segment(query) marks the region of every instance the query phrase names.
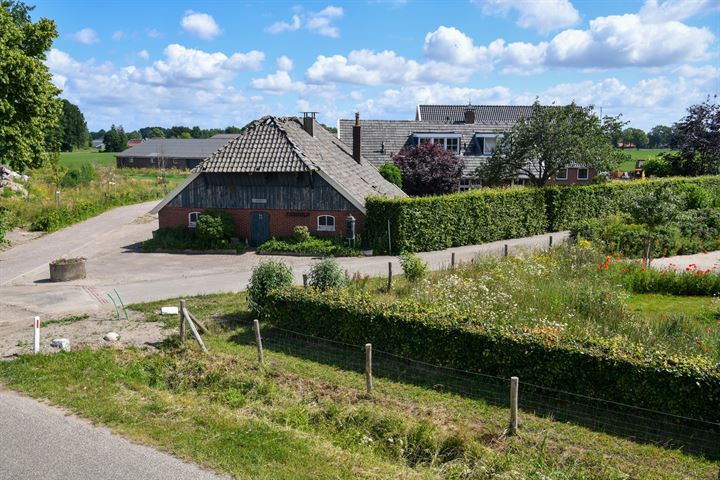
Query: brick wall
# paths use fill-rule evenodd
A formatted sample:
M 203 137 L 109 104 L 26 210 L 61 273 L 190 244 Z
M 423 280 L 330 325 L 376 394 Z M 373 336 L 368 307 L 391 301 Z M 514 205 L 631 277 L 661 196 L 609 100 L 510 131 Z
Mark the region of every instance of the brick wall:
M 597 172 L 593 169 L 588 169 L 588 178 L 584 180 L 578 179 L 578 168 L 573 167 L 567 169 L 567 178 L 563 180 L 557 179 L 551 179 L 547 184 L 554 185 L 583 185 L 590 184 L 593 178 Z
M 300 225 L 307 226 L 311 234 L 318 236 L 339 236 L 344 234 L 346 216 L 352 213 L 356 220 L 356 233 L 362 233 L 364 224 L 364 215 L 359 211 L 310 211 L 308 216 L 290 216 L 290 212 L 296 214 L 301 212 L 286 210 L 240 209 L 222 209 L 233 217 L 235 224 L 236 232 L 239 237 L 247 239 L 250 234 L 250 221 L 252 212 L 266 212 L 270 215 L 269 227 L 271 236 L 280 237 L 286 237 L 292 234 L 293 227 Z M 183 208 L 166 206 L 159 213 L 159 228 L 182 226 L 188 226 L 188 213 L 196 211 L 202 211 L 202 209 Z M 317 232 L 317 218 L 321 215 L 331 215 L 335 217 L 336 228 L 334 232 Z

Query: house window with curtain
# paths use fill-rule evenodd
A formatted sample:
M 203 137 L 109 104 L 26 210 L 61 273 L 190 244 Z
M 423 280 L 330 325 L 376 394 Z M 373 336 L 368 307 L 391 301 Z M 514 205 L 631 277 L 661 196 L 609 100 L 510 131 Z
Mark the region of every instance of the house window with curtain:
M 566 168 L 564 169 L 559 170 L 555 178 L 557 180 L 567 180 L 568 176 L 568 169 Z
M 588 180 L 589 176 L 589 172 L 587 168 L 579 168 L 577 171 L 577 179 L 580 180 Z
M 190 212 L 188 215 L 188 227 L 191 228 L 195 228 L 200 214 L 200 212 Z
M 335 225 L 335 217 L 330 215 L 319 215 L 317 221 L 317 231 L 329 231 L 333 232 L 336 230 Z

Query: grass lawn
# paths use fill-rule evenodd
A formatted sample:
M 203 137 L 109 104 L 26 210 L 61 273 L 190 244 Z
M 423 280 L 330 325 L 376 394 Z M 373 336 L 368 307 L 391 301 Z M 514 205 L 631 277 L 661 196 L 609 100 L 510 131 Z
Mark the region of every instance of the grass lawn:
M 656 149 L 636 149 L 625 149 L 624 152 L 628 154 L 631 158 L 631 160 L 624 162 L 619 166 L 619 170 L 624 171 L 634 171 L 635 165 L 637 160 L 646 160 L 657 157 L 659 154 L 671 151 L 671 150 L 666 148 Z
M 60 165 L 67 168 L 79 168 L 84 163 L 95 163 L 102 166 L 111 166 L 115 165 L 115 152 L 99 152 L 95 149 L 88 149 L 84 150 L 78 150 L 71 152 L 60 152 Z
M 717 463 L 702 457 L 649 445 L 642 445 L 574 425 L 522 413 L 520 434 L 511 438 L 504 435 L 509 415 L 508 409 L 481 400 L 376 376 L 372 396 L 365 395 L 363 374 L 344 367 L 341 361 L 330 358 L 320 361 L 301 355 L 290 355 L 270 341 L 265 344 L 265 367 L 259 368 L 244 297 L 242 293 L 187 298 L 189 310 L 208 324 L 213 332 L 203 336 L 211 354 L 203 356 L 193 344 L 178 348 L 175 340 L 169 340 L 154 354 L 132 349 L 82 350 L 54 355 L 24 356 L 14 361 L 0 362 L 0 379 L 10 387 L 63 406 L 88 419 L 104 424 L 134 441 L 158 447 L 177 456 L 241 478 L 303 479 L 385 478 L 624 479 L 717 478 Z M 174 300 L 131 306 L 153 320 L 167 319 L 152 313 L 160 306 L 179 302 Z M 362 351 L 357 351 L 358 362 L 362 362 Z

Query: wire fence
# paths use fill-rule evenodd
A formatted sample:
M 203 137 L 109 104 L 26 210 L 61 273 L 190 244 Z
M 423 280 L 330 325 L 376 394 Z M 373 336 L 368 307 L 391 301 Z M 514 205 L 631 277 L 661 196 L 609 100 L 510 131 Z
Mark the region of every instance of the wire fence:
M 525 382 L 520 379 L 518 401 L 521 428 L 523 413 L 552 418 L 557 421 L 568 422 L 642 443 L 648 443 L 678 449 L 712 458 L 720 458 L 720 423 L 709 422 L 559 390 Z M 371 376 L 415 385 L 439 391 L 458 394 L 503 407 L 511 408 L 510 393 L 510 379 L 431 364 L 386 352 L 372 347 Z M 367 374 L 365 346 L 345 343 L 308 335 L 272 326 L 262 326 L 262 346 L 266 349 L 330 365 L 338 368 Z M 243 336 L 245 342 L 256 344 L 255 337 Z

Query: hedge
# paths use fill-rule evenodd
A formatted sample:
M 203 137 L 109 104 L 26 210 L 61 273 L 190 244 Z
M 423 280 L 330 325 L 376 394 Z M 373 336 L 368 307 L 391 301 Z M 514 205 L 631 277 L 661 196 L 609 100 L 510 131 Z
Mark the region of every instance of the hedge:
M 433 310 L 408 302 L 385 304 L 376 303 L 369 296 L 344 292 L 321 293 L 311 289 L 293 288 L 271 291 L 262 307 L 263 314 L 272 325 L 327 339 L 357 344 L 372 343 L 378 349 L 435 364 L 504 377 L 517 376 L 527 382 L 599 398 L 716 422 L 720 420 L 720 369 L 707 358 L 696 356 L 680 356 L 648 351 L 619 339 L 557 339 L 550 334 L 523 328 L 486 324 L 479 325 L 469 318 L 443 310 Z
M 695 177 L 626 182 L 613 182 L 596 185 L 563 187 L 486 189 L 441 196 L 399 198 L 369 197 L 366 202 L 365 234 L 370 247 L 379 252 L 388 252 L 388 220 L 393 253 L 439 250 L 451 247 L 475 244 L 569 229 L 580 221 L 620 212 L 639 194 L 662 188 L 681 188 L 687 185 L 696 185 L 706 189 L 713 205 L 720 208 L 720 177 Z
M 386 252 L 388 248 L 388 219 L 391 225 L 390 232 L 393 253 L 438 250 L 456 246 L 476 244 L 510 238 L 524 237 L 544 233 L 548 227 L 545 211 L 545 199 L 542 189 L 518 188 L 478 190 L 469 192 L 439 196 L 394 198 L 370 197 L 366 202 L 367 212 L 365 230 L 372 248 L 377 251 Z

